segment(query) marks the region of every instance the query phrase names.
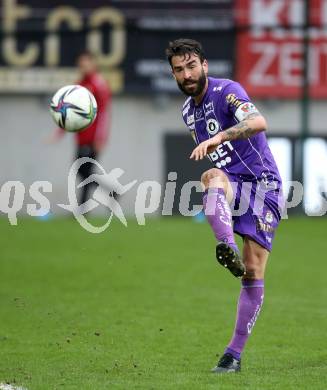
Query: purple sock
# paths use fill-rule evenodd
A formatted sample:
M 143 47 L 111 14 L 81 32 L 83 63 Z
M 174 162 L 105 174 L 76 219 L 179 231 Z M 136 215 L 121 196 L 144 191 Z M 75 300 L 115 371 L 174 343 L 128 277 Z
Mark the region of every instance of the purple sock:
M 203 198 L 204 212 L 209 223 L 214 233 L 217 240 L 225 242 L 229 244 L 234 250 L 239 251 L 235 242 L 234 235 L 232 227 L 232 217 L 230 207 L 226 199 L 225 193 L 222 188 L 211 188 L 205 192 Z
M 264 280 L 242 280 L 242 287 L 238 303 L 237 316 L 233 337 L 225 351 L 225 353 L 231 353 L 235 359 L 239 359 L 249 336 L 260 312 L 263 303 L 264 293 Z

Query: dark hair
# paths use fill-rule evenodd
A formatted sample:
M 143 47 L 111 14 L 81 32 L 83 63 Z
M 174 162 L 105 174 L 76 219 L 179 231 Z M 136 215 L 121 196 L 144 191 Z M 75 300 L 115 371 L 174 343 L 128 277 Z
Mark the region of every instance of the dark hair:
M 181 38 L 170 42 L 168 47 L 166 50 L 166 56 L 171 66 L 172 64 L 172 57 L 175 56 L 182 56 L 194 54 L 198 56 L 202 64 L 205 58 L 204 52 L 202 48 L 202 46 L 198 41 L 191 39 Z

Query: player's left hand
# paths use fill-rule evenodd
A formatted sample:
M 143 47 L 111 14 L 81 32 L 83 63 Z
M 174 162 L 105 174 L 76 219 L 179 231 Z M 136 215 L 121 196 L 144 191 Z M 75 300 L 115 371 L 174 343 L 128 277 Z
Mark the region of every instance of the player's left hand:
M 192 152 L 190 156 L 190 159 L 194 159 L 195 161 L 202 160 L 206 155 L 211 153 L 214 152 L 217 147 L 222 141 L 219 133 L 216 136 L 205 141 L 199 144 Z

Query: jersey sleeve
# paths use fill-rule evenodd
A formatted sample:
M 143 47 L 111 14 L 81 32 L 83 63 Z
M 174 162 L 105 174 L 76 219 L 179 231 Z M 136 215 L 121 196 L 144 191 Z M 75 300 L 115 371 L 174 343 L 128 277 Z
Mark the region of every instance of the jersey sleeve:
M 255 105 L 251 101 L 249 97 L 243 87 L 239 83 L 235 82 L 230 82 L 224 89 L 222 96 L 222 102 L 224 114 L 228 115 L 233 117 L 239 122 L 243 120 L 250 114 L 259 112 Z

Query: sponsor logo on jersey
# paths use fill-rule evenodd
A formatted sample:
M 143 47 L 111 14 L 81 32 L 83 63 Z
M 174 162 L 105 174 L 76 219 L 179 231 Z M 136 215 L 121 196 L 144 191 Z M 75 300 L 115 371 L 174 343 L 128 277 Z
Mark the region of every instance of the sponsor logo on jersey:
M 237 96 L 233 93 L 232 94 L 228 94 L 226 97 L 226 102 L 233 106 L 237 107 L 237 108 L 242 104 L 242 100 L 241 102 Z
M 264 231 L 262 232 L 272 233 L 275 231 L 274 227 L 269 224 L 264 222 L 262 218 L 258 218 L 256 222 L 256 228 L 257 232 Z
M 207 120 L 207 126 L 206 128 L 208 133 L 213 136 L 213 135 L 217 134 L 220 128 L 219 124 L 216 119 L 215 119 L 212 118 Z
M 216 167 L 219 168 L 223 167 L 230 163 L 231 163 L 232 159 L 230 155 L 229 156 L 229 152 L 232 152 L 234 149 L 230 141 L 225 141 L 216 148 L 216 150 L 209 155 L 212 162 L 215 163 Z
M 210 102 L 204 105 L 205 114 L 206 116 L 210 113 L 214 112 L 214 106 L 213 101 Z

